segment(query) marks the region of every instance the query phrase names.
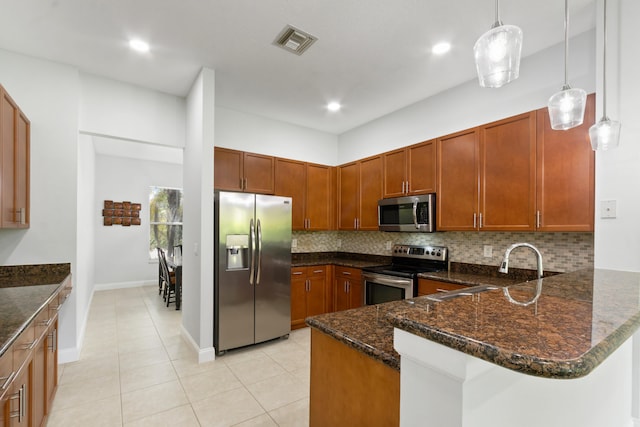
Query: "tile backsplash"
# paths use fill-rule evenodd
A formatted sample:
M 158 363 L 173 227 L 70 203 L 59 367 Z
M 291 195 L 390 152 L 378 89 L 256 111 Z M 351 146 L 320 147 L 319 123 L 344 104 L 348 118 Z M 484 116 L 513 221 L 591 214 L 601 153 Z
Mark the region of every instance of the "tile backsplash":
M 339 231 L 315 232 L 307 232 L 299 231 L 292 234 L 297 244 L 291 251 L 295 253 L 336 251 L 391 256 L 391 251 L 386 248 L 388 244 L 423 244 L 449 247 L 449 261 L 498 266 L 507 247 L 513 243 L 522 242 L 530 243 L 538 248 L 543 256 L 543 266 L 546 271 L 566 272 L 593 267 L 594 249 L 593 233 L 520 233 L 498 232 L 447 232 L 425 233 L 390 233 L 373 231 L 369 232 Z M 535 257 L 529 249 L 520 248 L 511 253 L 509 267 L 532 269 L 536 268 Z M 484 257 L 485 245 L 492 246 L 492 257 Z

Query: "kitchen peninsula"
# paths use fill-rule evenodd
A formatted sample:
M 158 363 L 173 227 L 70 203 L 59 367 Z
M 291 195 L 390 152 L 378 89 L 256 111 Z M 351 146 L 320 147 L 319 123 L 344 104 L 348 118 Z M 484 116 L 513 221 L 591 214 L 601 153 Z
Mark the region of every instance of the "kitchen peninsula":
M 640 325 L 640 273 L 587 269 L 441 301 L 423 297 L 313 317 L 306 320 L 312 328 L 312 354 L 310 426 L 319 425 L 316 418 L 328 410 L 325 402 L 319 405 L 318 382 L 331 381 L 331 373 L 315 373 L 320 347 L 327 341 L 365 356 L 370 362 L 400 373 L 400 425 L 477 427 L 486 426 L 620 426 L 631 425 L 631 338 Z M 349 386 L 344 384 L 345 390 L 335 391 L 348 401 Z M 368 393 L 375 394 L 380 390 L 368 389 L 362 392 L 366 403 Z M 350 411 L 359 409 L 355 403 L 340 409 Z M 340 370 L 343 359 L 335 359 L 331 361 Z

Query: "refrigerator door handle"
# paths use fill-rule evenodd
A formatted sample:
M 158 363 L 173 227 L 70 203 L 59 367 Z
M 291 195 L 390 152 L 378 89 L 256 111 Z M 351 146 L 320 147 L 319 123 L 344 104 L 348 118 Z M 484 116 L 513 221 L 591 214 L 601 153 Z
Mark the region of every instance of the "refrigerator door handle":
M 254 222 L 252 218 L 250 221 L 250 240 L 251 254 L 250 269 L 250 273 L 249 281 L 250 285 L 254 285 L 255 268 L 256 248 L 255 231 Z
M 258 255 L 257 264 L 257 268 L 255 284 L 257 285 L 260 283 L 261 273 L 261 269 L 262 247 L 262 238 L 261 223 L 259 218 L 257 221 L 257 257 Z

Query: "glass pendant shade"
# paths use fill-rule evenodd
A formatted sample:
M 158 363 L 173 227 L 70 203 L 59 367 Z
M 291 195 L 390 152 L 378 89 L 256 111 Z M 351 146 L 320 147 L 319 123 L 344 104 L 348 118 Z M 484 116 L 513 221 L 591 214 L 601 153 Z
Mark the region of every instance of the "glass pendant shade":
M 618 147 L 619 143 L 621 124 L 620 122 L 611 120 L 605 116 L 598 121 L 598 122 L 589 128 L 589 135 L 591 142 L 592 150 L 598 150 L 605 151 L 609 149 Z
M 522 32 L 519 27 L 512 25 L 501 25 L 498 21 L 492 28 L 481 36 L 474 45 L 474 53 L 479 82 L 480 86 L 485 87 L 498 88 L 518 78 L 522 44 Z
M 548 110 L 552 129 L 557 130 L 565 130 L 580 126 L 583 122 L 587 95 L 585 90 L 578 88 L 571 88 L 567 85 L 560 91 L 551 96 L 548 102 Z

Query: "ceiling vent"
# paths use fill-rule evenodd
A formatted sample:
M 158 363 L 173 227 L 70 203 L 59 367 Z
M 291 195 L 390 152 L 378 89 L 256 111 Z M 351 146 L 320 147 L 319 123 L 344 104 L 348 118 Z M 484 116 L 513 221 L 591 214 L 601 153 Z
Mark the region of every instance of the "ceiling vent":
M 295 54 L 300 55 L 308 49 L 317 39 L 317 38 L 288 24 L 274 40 L 273 44 Z

